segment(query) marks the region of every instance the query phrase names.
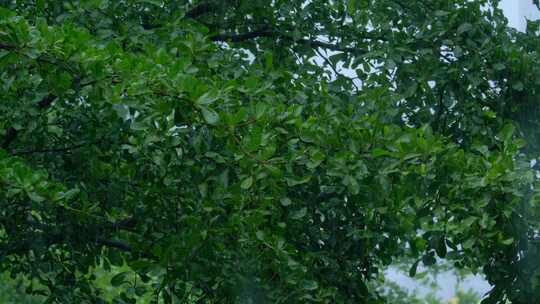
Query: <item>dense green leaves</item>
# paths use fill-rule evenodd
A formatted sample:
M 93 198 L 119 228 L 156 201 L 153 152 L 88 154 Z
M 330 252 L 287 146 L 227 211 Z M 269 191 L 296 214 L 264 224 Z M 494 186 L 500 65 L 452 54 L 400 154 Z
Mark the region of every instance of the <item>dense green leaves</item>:
M 494 287 L 486 301 L 524 303 L 538 292 L 538 197 L 535 173 L 529 161 L 537 156 L 537 136 L 534 131 L 539 71 L 535 22 L 526 34 L 508 30 L 499 9 L 482 9 L 492 1 L 318 1 L 205 1 L 192 4 L 181 1 L 4 1 L 0 14 L 0 141 L 0 266 L 14 275 L 28 275 L 48 290 L 45 294 L 52 302 L 69 303 L 106 301 L 93 269 L 125 267 L 108 280 L 116 288 L 116 303 L 131 303 L 151 298 L 155 301 L 197 303 L 381 303 L 385 301 L 371 283 L 383 267 L 400 257 L 412 257 L 411 277 L 421 262 L 426 268 L 445 258 L 460 268 L 483 270 Z

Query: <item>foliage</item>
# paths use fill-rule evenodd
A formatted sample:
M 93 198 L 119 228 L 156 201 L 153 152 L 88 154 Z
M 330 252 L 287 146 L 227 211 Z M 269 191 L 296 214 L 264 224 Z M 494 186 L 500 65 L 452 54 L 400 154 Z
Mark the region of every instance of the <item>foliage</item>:
M 540 77 L 538 23 L 530 23 L 527 34 L 510 31 L 496 1 L 351 0 L 347 1 L 228 0 L 224 1 L 138 0 L 0 1 L 0 228 L 0 268 L 16 275 L 27 275 L 43 286 L 29 291 L 46 296 L 51 303 L 102 303 L 106 301 L 93 269 L 101 263 L 105 272 L 126 263 L 135 274 L 120 272 L 110 279 L 118 292 L 114 303 L 133 303 L 142 296 L 151 296 L 154 301 L 212 303 L 385 303 L 384 297 L 368 286 L 383 266 L 402 256 L 414 259 L 410 272 L 413 277 L 419 264 L 429 267 L 443 257 L 459 268 L 483 271 L 494 288 L 483 303 L 526 303 L 539 294 L 538 191 L 529 160 L 537 156 L 539 143 L 535 128 Z
M 471 288 L 465 289 L 462 287 L 466 285 L 465 280 L 469 278 L 471 274 L 464 269 L 456 269 L 443 260 L 436 264 L 428 268 L 418 270 L 417 274 L 407 282 L 403 282 L 403 278 L 400 274 L 405 274 L 409 269 L 401 269 L 406 266 L 411 264 L 404 261 L 400 261 L 396 264 L 392 264 L 383 274 L 379 274 L 379 279 L 372 282 L 373 286 L 378 293 L 384 296 L 387 303 L 438 304 L 476 304 L 480 303 L 481 297 L 480 293 Z M 440 295 L 448 292 L 442 292 L 441 288 L 448 287 L 448 284 L 452 285 L 455 294 L 451 297 Z
M 470 289 L 468 290 L 459 289 L 455 297 L 457 301 L 457 303 L 462 304 L 476 304 L 480 302 L 480 299 L 477 293 Z
M 33 304 L 42 303 L 43 299 L 37 296 L 33 296 L 25 294 L 24 286 L 25 282 L 21 279 L 16 280 L 12 279 L 6 274 L 2 274 L 0 277 L 0 303 L 5 304 L 16 304 L 20 303 L 27 304 Z

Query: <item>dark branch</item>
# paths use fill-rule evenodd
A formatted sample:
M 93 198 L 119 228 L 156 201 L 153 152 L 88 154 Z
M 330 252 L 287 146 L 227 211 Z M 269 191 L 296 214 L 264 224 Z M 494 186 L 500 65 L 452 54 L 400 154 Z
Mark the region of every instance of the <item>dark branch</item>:
M 85 82 L 81 82 L 79 85 L 80 87 L 84 87 L 96 84 L 101 81 L 111 80 L 110 81 L 110 83 L 113 84 L 117 84 L 121 82 L 118 75 L 113 75 L 100 79 L 92 79 Z
M 0 49 L 3 50 L 12 50 L 17 48 L 13 45 L 11 45 L 0 43 Z
M 214 8 L 211 4 L 207 2 L 204 2 L 197 5 L 196 5 L 185 13 L 185 17 L 194 19 L 200 16 L 209 12 Z M 140 25 L 146 30 L 151 30 L 163 28 L 164 24 L 153 24 L 145 22 L 144 22 Z
M 4 256 L 7 255 L 13 255 L 11 254 L 20 255 L 37 247 L 35 246 L 41 246 L 45 245 L 47 247 L 56 244 L 66 243 L 66 239 L 64 235 L 60 234 L 43 234 L 40 236 L 35 236 L 30 240 L 26 240 L 20 241 L 13 245 L 8 247 L 6 246 L 0 247 L 0 254 Z M 119 240 L 99 238 L 94 242 L 98 245 L 101 245 L 106 247 L 113 248 L 123 251 L 133 253 L 135 252 L 133 248 L 128 244 Z M 44 242 L 44 243 L 37 242 L 36 240 L 40 240 Z M 144 255 L 145 257 L 148 255 Z
M 6 133 L 1 147 L 6 150 L 16 137 L 17 135 L 17 130 L 13 127 L 9 127 L 6 131 Z M 0 49 L 5 50 L 11 50 L 16 49 L 16 47 L 12 45 L 8 45 L 3 43 L 0 43 Z
M 42 109 L 49 107 L 52 103 L 57 97 L 56 95 L 52 94 L 48 94 L 39 101 L 38 106 L 41 110 Z
M 118 221 L 109 223 L 109 228 L 113 230 L 121 230 L 119 229 L 131 230 L 136 227 L 137 221 L 134 217 L 129 217 Z
M 241 42 L 243 41 L 260 37 L 279 37 L 279 33 L 276 32 L 271 30 L 256 30 L 258 31 L 254 31 L 241 34 L 219 34 L 212 37 L 211 38 L 212 41 L 237 42 Z
M 315 51 L 326 63 L 332 70 L 337 77 L 338 75 L 343 77 L 346 79 L 348 79 L 355 88 L 357 93 L 361 90 L 360 89 L 354 82 L 354 79 L 351 79 L 350 77 L 343 75 L 342 74 L 338 72 L 337 67 L 325 56 L 317 49 L 315 49 Z
M 124 251 L 128 252 L 132 252 L 134 251 L 132 247 L 124 241 L 111 239 L 97 238 L 96 243 L 107 247 L 114 248 Z
M 212 7 L 209 2 L 204 2 L 202 3 L 197 5 L 193 7 L 193 8 L 186 12 L 185 16 L 191 18 L 195 18 L 206 13 L 210 11 Z
M 314 47 L 318 47 L 330 50 L 357 54 L 358 55 L 365 54 L 366 52 L 364 49 L 352 47 L 343 47 L 329 43 L 324 42 L 316 40 L 313 40 L 301 39 L 297 41 Z
M 32 227 L 39 230 L 43 231 L 43 239 L 46 240 L 46 245 L 49 246 L 55 244 L 64 243 L 68 241 L 65 234 L 61 233 L 48 233 L 47 230 L 50 230 L 51 227 L 45 224 L 36 221 L 32 219 L 27 219 L 27 224 Z M 108 247 L 117 249 L 128 252 L 134 252 L 134 250 L 129 244 L 122 240 L 110 239 L 102 237 L 98 237 L 94 240 L 96 244 Z M 112 226 L 117 227 L 134 224 L 134 218 L 128 218 L 119 222 L 111 223 Z M 31 249 L 33 247 L 29 245 L 23 246 L 23 248 Z
M 17 135 L 17 131 L 15 128 L 11 127 L 9 127 L 6 132 L 4 139 L 2 143 L 2 147 L 3 149 L 7 149 L 11 143 L 16 137 Z
M 210 38 L 212 41 L 235 42 L 240 42 L 256 38 L 263 37 L 269 37 L 278 38 L 303 44 L 308 45 L 314 47 L 318 47 L 326 49 L 335 51 L 339 51 L 358 54 L 363 54 L 367 52 L 363 49 L 352 47 L 344 47 L 330 43 L 325 42 L 317 40 L 303 39 L 298 39 L 296 40 L 290 36 L 286 34 L 271 30 L 267 29 L 263 29 L 245 33 L 237 34 L 220 34 L 213 36 Z
M 77 149 L 88 145 L 92 143 L 82 143 L 80 144 L 74 145 L 72 146 L 59 148 L 39 149 L 34 150 L 16 151 L 11 154 L 13 155 L 20 155 L 38 153 L 52 153 L 65 152 Z

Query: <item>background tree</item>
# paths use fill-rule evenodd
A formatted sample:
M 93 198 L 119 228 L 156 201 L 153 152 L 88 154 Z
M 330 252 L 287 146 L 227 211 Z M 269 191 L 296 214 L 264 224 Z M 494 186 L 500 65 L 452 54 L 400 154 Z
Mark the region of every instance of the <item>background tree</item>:
M 368 284 L 383 266 L 402 256 L 415 259 L 409 274 L 414 275 L 418 264 L 434 265 L 437 257 L 451 260 L 457 267 L 484 272 L 493 287 L 484 303 L 527 303 L 539 293 L 538 199 L 535 175 L 528 162 L 539 150 L 535 131 L 537 88 L 540 81 L 538 23 L 531 23 L 527 34 L 510 31 L 496 1 L 402 1 L 384 0 L 314 1 L 256 0 L 199 1 L 162 0 L 8 1 L 0 1 L 0 126 L 2 137 L 0 155 L 0 266 L 14 275 L 26 275 L 40 283 L 27 289 L 59 303 L 104 302 L 103 291 L 96 283 L 95 267 L 130 266 L 110 279 L 121 292 L 115 301 L 131 303 L 151 292 L 155 301 L 213 303 L 384 303 L 384 298 Z

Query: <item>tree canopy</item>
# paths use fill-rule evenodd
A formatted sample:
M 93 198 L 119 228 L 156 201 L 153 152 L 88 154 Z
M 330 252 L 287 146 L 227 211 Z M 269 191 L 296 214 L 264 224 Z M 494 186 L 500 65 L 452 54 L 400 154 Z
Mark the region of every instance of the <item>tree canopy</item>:
M 0 15 L 0 269 L 29 279 L 27 292 L 45 295 L 51 303 L 104 303 L 103 290 L 96 285 L 95 268 L 129 267 L 113 276 L 110 283 L 120 291 L 114 303 L 131 303 L 148 294 L 154 303 L 385 303 L 385 298 L 370 285 L 383 267 L 402 257 L 412 259 L 411 276 L 419 265 L 430 266 L 445 258 L 459 268 L 483 272 L 493 287 L 483 303 L 527 303 L 540 295 L 539 198 L 535 170 L 530 161 L 538 156 L 540 141 L 538 131 L 540 68 L 540 23 L 530 22 L 525 34 L 509 29 L 496 0 L 332 0 L 198 0 L 73 0 L 69 1 L 1 0 Z

